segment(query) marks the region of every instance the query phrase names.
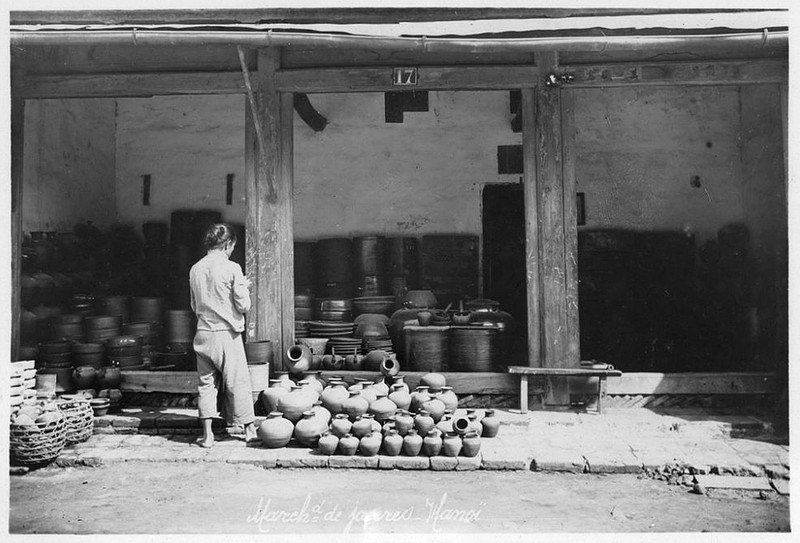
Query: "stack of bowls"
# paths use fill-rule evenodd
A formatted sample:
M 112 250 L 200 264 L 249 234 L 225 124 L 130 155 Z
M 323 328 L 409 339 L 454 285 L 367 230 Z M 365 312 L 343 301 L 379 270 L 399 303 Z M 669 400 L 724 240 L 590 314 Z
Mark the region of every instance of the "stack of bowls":
M 308 321 L 314 319 L 314 313 L 315 301 L 314 296 L 306 294 L 299 294 L 295 296 L 294 308 L 295 306 L 295 319 L 299 321 Z
M 130 298 L 126 296 L 106 296 L 98 299 L 96 303 L 97 309 L 97 313 L 100 315 L 107 315 L 112 316 L 117 315 L 121 317 L 123 323 L 129 322 L 130 318 Z
M 353 304 L 353 300 L 342 298 L 325 298 L 321 299 L 317 299 L 315 305 L 315 318 L 320 321 L 343 322 L 352 322 Z
M 104 364 L 106 357 L 106 347 L 105 343 L 74 343 L 72 346 L 72 356 L 73 362 L 76 367 L 83 366 L 91 366 L 99 370 Z
M 52 374 L 56 376 L 56 392 L 69 392 L 73 390 L 72 375 L 72 367 L 71 344 L 67 342 L 48 342 L 39 344 L 39 352 L 37 372 L 43 374 Z
M 107 354 L 110 365 L 118 367 L 123 370 L 140 369 L 144 368 L 142 357 L 142 339 L 140 336 L 122 335 L 109 339 L 107 346 Z
M 106 316 L 86 317 L 84 321 L 86 330 L 86 337 L 87 341 L 95 343 L 104 342 L 114 337 L 121 335 L 122 317 L 118 315 L 114 316 Z
M 391 338 L 385 324 L 378 320 L 371 320 L 367 319 L 362 321 L 356 325 L 354 336 L 361 339 L 363 352 L 369 352 L 373 350 L 386 350 L 389 354 L 393 354 Z
M 352 301 L 354 312 L 356 316 L 366 313 L 382 314 L 391 316 L 395 309 L 396 301 L 394 296 L 369 296 L 365 297 L 354 298 Z
M 306 338 L 311 337 L 309 327 L 309 322 L 305 321 L 295 320 L 295 338 Z
M 158 324 L 153 322 L 131 322 L 123 325 L 122 329 L 123 335 L 133 336 L 141 338 L 141 353 L 142 363 L 146 366 L 153 365 L 157 351 L 160 347 L 160 344 Z
M 53 317 L 51 330 L 53 339 L 57 341 L 81 342 L 85 340 L 84 316 L 80 314 L 62 314 Z

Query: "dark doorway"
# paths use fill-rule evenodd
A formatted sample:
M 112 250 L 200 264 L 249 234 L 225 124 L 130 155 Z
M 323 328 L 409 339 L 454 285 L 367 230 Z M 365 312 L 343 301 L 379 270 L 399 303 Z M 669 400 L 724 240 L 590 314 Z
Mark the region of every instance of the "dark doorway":
M 483 263 L 483 295 L 500 303 L 500 309 L 511 314 L 516 319 L 512 332 L 512 359 L 508 362 L 519 365 L 527 365 L 527 296 L 525 250 L 525 224 L 523 184 L 496 184 L 484 186 L 482 197 Z

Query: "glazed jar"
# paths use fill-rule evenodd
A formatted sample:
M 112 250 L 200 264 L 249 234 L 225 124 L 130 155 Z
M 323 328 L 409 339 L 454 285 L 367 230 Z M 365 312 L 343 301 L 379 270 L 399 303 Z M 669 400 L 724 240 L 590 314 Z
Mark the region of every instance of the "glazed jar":
M 462 447 L 462 438 L 457 433 L 451 432 L 444 437 L 443 442 L 442 449 L 443 456 L 454 457 L 458 456 L 461 451 Z
M 404 455 L 413 457 L 418 456 L 421 450 L 423 442 L 423 438 L 412 428 L 403 438 L 402 451 Z
M 406 386 L 395 383 L 392 387 L 388 397 L 397 407 L 397 408 L 406 410 L 410 407 L 411 401 L 411 397 Z
M 389 354 L 385 351 L 381 350 L 372 350 L 364 357 L 363 362 L 363 368 L 367 371 L 381 371 L 382 364 L 385 359 L 389 358 Z
M 330 455 L 334 454 L 339 444 L 339 437 L 329 432 L 328 432 L 321 436 L 318 442 L 318 448 L 321 454 L 326 455 Z
M 384 422 L 382 427 L 381 432 L 384 436 L 388 435 L 390 430 L 395 430 L 396 432 L 396 427 L 394 419 L 394 414 L 390 417 Z
M 347 414 L 351 422 L 353 422 L 359 417 L 367 412 L 369 407 L 369 402 L 362 396 L 360 391 L 354 390 L 349 393 L 349 397 L 342 402 L 341 411 Z
M 117 367 L 105 366 L 98 371 L 98 379 L 100 388 L 109 389 L 117 388 L 121 383 L 122 378 L 120 370 Z
M 427 386 L 421 385 L 416 387 L 415 391 L 411 395 L 411 400 L 410 411 L 417 413 L 416 412 L 423 406 L 421 405 L 431 398 Z
M 91 366 L 78 366 L 73 372 L 73 384 L 79 389 L 93 388 L 97 377 L 97 370 Z
M 284 417 L 291 421 L 292 423 L 296 423 L 302 418 L 305 411 L 309 411 L 313 405 L 313 397 L 306 393 L 299 386 L 294 386 L 292 390 L 288 393 L 283 395 L 278 398 L 278 410 L 282 412 Z
M 397 430 L 391 428 L 383 440 L 383 454 L 390 456 L 397 456 L 401 451 L 403 443 L 403 437 L 398 434 Z
M 445 404 L 438 398 L 438 394 L 433 394 L 431 399 L 423 403 L 421 409 L 427 412 L 433 419 L 434 423 L 438 423 L 443 416 L 446 409 Z
M 414 419 L 408 411 L 402 410 L 398 410 L 395 415 L 395 426 L 400 436 L 405 436 L 409 430 L 413 429 L 415 425 Z
M 377 392 L 374 387 L 374 383 L 370 381 L 366 381 L 362 383 L 362 387 L 361 394 L 370 404 L 377 400 Z
M 317 371 L 310 371 L 303 374 L 303 380 L 308 381 L 313 389 L 319 394 L 323 393 L 324 388 L 324 384 L 321 378 L 321 372 Z
M 312 404 L 319 400 L 319 394 L 316 388 L 312 385 L 310 381 L 304 379 L 297 382 L 297 386 L 299 386 L 301 393 L 307 395 L 311 400 Z
M 359 439 L 368 434 L 372 432 L 373 427 L 372 426 L 373 419 L 369 415 L 365 414 L 357 418 L 357 419 L 352 425 L 350 433 L 354 436 Z
M 377 394 L 383 394 L 388 396 L 390 389 L 388 385 L 387 385 L 383 376 L 378 376 L 373 383 L 373 387 Z
M 484 418 L 480 420 L 483 430 L 482 437 L 488 438 L 492 438 L 496 436 L 498 432 L 499 428 L 499 419 L 495 415 L 495 411 L 492 409 L 487 409 Z
M 348 355 L 344 357 L 344 363 L 343 368 L 349 371 L 359 371 L 363 369 L 363 364 L 364 356 L 359 354 L 354 354 L 352 355 Z
M 310 370 L 312 353 L 308 347 L 304 345 L 293 345 L 287 350 L 286 357 L 286 362 L 290 373 L 298 375 Z
M 392 386 L 397 385 L 401 386 L 404 390 L 406 393 L 410 395 L 410 390 L 407 384 L 405 383 L 403 375 L 396 375 L 392 377 Z
M 424 455 L 430 457 L 437 456 L 441 451 L 443 444 L 441 434 L 438 429 L 434 428 L 423 438 L 423 442 L 422 451 Z
M 421 385 L 427 386 L 430 392 L 439 392 L 446 383 L 444 375 L 437 373 L 427 373 L 421 377 L 420 382 Z
M 309 447 L 315 447 L 319 439 L 327 430 L 327 424 L 323 423 L 316 415 L 314 411 L 309 410 L 303 413 L 303 418 L 298 421 L 294 429 L 294 436 L 297 441 L 303 445 Z
M 319 401 L 314 402 L 313 406 L 311 410 L 315 415 L 316 419 L 327 429 L 329 423 L 331 419 L 331 412 L 323 406 L 321 401 L 317 400 Z
M 344 365 L 344 357 L 335 354 L 327 355 L 327 354 L 321 357 L 321 367 L 326 370 L 337 371 L 343 369 Z
M 379 393 L 376 400 L 370 403 L 368 412 L 371 413 L 378 422 L 382 423 L 390 417 L 394 415 L 398 407 L 398 406 L 383 393 Z
M 339 453 L 346 456 L 353 456 L 356 452 L 360 443 L 359 439 L 349 433 L 339 439 L 338 449 Z
M 470 419 L 466 416 L 461 415 L 459 416 L 454 416 L 452 426 L 455 433 L 462 436 L 467 433 L 470 428 Z
M 400 366 L 397 360 L 391 357 L 387 357 L 383 359 L 380 365 L 380 370 L 383 375 L 391 377 L 398 374 L 400 370 Z
M 481 449 L 481 438 L 475 431 L 470 431 L 462 438 L 462 446 L 461 455 L 467 457 L 475 457 Z
M 421 437 L 425 437 L 435 426 L 434 419 L 424 410 L 420 410 L 417 414 L 414 419 L 414 426 L 417 432 Z
M 344 437 L 346 434 L 350 433 L 353 423 L 349 419 L 347 414 L 343 413 L 338 413 L 340 414 L 335 415 L 333 419 L 330 424 L 330 429 L 333 434 L 338 438 Z
M 362 456 L 376 456 L 383 440 L 381 434 L 378 432 L 371 432 L 361 438 L 360 443 L 360 448 Z
M 268 413 L 278 409 L 278 401 L 281 396 L 289 393 L 289 389 L 285 388 L 280 379 L 269 379 L 270 386 L 262 391 L 261 398 L 262 403 Z
M 349 393 L 343 381 L 333 381 L 332 384 L 321 393 L 320 397 L 323 406 L 333 414 L 339 413 L 342 407 L 342 403 L 349 397 Z
M 473 413 L 467 416 L 470 422 L 468 431 L 474 431 L 479 437 L 482 435 L 483 427 L 479 420 L 478 421 L 477 415 Z
M 446 411 L 441 420 L 437 423 L 436 428 L 441 431 L 443 435 L 446 435 L 454 430 L 452 424 L 453 420 L 453 416 L 451 412 Z
M 271 448 L 278 448 L 286 446 L 289 442 L 294 431 L 294 425 L 287 419 L 283 417 L 283 413 L 277 411 L 269 412 L 267 419 L 262 422 L 257 431 L 258 436 L 266 447 Z
M 276 372 L 276 377 L 280 382 L 281 386 L 287 390 L 287 391 L 291 391 L 294 383 L 287 372 Z
M 453 392 L 453 388 L 449 386 L 442 386 L 441 393 L 437 398 L 445 404 L 445 409 L 453 412 L 457 409 L 458 403 L 458 399 L 457 395 Z

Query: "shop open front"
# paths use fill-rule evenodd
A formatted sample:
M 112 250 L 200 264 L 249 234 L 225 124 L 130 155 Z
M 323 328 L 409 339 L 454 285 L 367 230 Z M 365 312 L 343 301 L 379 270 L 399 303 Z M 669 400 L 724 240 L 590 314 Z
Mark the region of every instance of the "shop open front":
M 171 46 L 146 44 L 108 46 L 92 61 L 87 45 L 28 46 L 15 89 L 15 126 L 19 127 L 25 101 L 25 153 L 20 231 L 62 229 L 101 213 L 100 225 L 129 224 L 138 237 L 145 222 L 169 220 L 174 210 L 218 210 L 222 219 L 244 225 L 245 250 L 240 256 L 253 282 L 254 309 L 248 321 L 247 340 L 271 340 L 276 354 L 273 371 L 297 337 L 297 321 L 320 320 L 320 299 L 351 300 L 365 295 L 403 297 L 402 286 L 434 291 L 439 309 L 482 298 L 498 300 L 514 319 L 509 352 L 492 355 L 480 372 L 468 375 L 470 367 L 448 367 L 452 349 L 449 336 L 441 368 L 469 394 L 514 394 L 516 383 L 503 366 L 577 367 L 582 358 L 610 363 L 626 372 L 753 372 L 752 378 L 736 376 L 746 387 L 762 378 L 756 372 L 785 371 L 785 201 L 783 134 L 785 123 L 785 60 L 741 60 L 745 49 L 709 50 L 706 62 L 646 63 L 631 50 L 618 53 L 628 64 L 610 64 L 595 52 L 549 48 L 527 51 L 421 53 L 397 52 L 402 61 L 392 66 L 360 50 L 242 49 L 258 111 L 252 111 L 236 46 Z M 326 291 L 326 272 L 338 266 L 353 272 L 355 248 L 369 240 L 384 244 L 382 273 L 366 273 L 341 292 Z M 399 239 L 403 247 L 416 246 L 417 267 L 392 276 L 386 249 Z M 153 376 L 131 372 L 129 382 L 189 393 L 186 375 Z M 295 110 L 300 97 L 328 121 L 317 132 Z M 98 124 L 53 134 L 53 117 L 66 128 L 70 118 L 89 119 L 106 115 Z M 551 403 L 568 404 L 571 390 L 559 380 L 546 391 Z M 321 240 L 348 239 L 336 257 L 319 257 Z M 82 132 L 92 141 L 75 154 L 91 166 L 84 172 L 68 151 Z M 297 296 L 315 296 L 310 319 L 296 319 Z M 64 193 L 87 207 L 56 223 L 51 216 L 68 208 Z M 408 367 L 405 333 L 391 339 L 401 367 Z M 108 294 L 142 295 L 146 290 L 124 290 L 124 279 Z M 313 274 L 300 255 L 313 243 Z M 50 152 L 39 144 L 47 138 L 61 140 Z M 142 289 L 171 282 L 140 281 Z M 42 189 L 39 194 L 27 186 L 31 178 Z M 14 161 L 19 181 L 21 146 Z M 570 73 L 570 82 L 549 77 Z

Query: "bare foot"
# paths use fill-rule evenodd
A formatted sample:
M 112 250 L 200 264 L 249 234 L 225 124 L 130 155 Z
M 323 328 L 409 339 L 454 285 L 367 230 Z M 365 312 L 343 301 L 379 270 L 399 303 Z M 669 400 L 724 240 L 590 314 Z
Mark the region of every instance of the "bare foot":
M 249 425 L 245 427 L 245 442 L 247 443 L 254 442 L 259 440 L 254 425 Z
M 199 437 L 195 442 L 197 445 L 203 448 L 210 448 L 214 445 L 214 441 L 213 437 L 207 439 L 204 437 Z

